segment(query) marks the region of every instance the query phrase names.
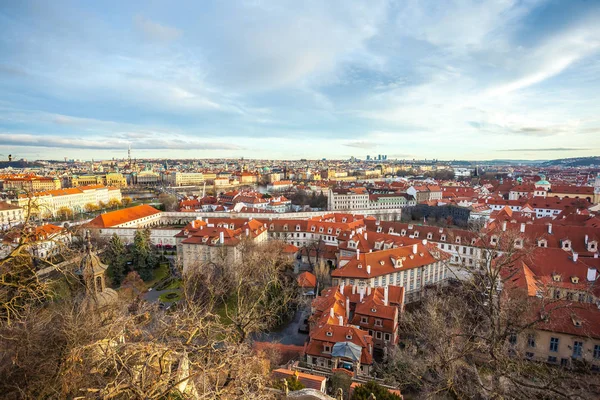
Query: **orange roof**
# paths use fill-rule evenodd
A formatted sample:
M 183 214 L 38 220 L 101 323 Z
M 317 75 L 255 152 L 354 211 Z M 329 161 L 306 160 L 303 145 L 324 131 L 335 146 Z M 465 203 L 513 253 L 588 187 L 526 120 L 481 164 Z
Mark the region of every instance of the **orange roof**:
M 272 374 L 274 378 L 279 379 L 291 377 L 296 376 L 299 381 L 304 385 L 304 387 L 313 389 L 317 390 L 321 390 L 324 382 L 326 381 L 326 377 L 314 375 L 309 374 L 280 368 L 273 370 Z
M 306 271 L 297 276 L 297 281 L 299 286 L 303 288 L 315 288 L 317 283 L 316 278 L 316 276 L 310 272 Z
M 140 205 L 124 209 L 113 211 L 99 215 L 87 224 L 88 227 L 99 228 L 108 228 L 116 226 L 160 213 L 160 211 L 148 205 Z

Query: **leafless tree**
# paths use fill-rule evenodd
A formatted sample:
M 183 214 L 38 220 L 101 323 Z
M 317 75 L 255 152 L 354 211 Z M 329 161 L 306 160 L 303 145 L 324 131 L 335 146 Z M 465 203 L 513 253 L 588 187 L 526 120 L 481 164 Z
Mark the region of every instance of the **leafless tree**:
M 455 287 L 444 287 L 435 292 L 426 293 L 420 307 L 402 317 L 402 335 L 407 346 L 402 350 L 392 351 L 380 372 L 383 377 L 418 390 L 429 397 L 448 395 L 454 398 L 479 398 L 483 399 L 518 398 L 587 398 L 600 396 L 600 381 L 596 375 L 586 373 L 585 377 L 566 370 L 542 363 L 535 363 L 526 359 L 524 349 L 513 345 L 512 338 L 524 335 L 540 324 L 552 319 L 554 314 L 564 307 L 575 308 L 577 304 L 558 301 L 548 296 L 547 288 L 537 287 L 537 295 L 531 296 L 527 289 L 515 284 L 522 270 L 522 261 L 529 260 L 535 250 L 531 244 L 523 241 L 518 231 L 495 231 L 474 234 L 469 237 L 454 235 L 448 238 L 453 250 L 459 250 L 450 258 L 439 252 L 440 259 L 452 272 L 459 268 L 467 268 L 473 273 L 469 279 L 464 279 Z M 466 263 L 457 240 L 464 245 L 472 245 L 480 251 L 475 264 Z

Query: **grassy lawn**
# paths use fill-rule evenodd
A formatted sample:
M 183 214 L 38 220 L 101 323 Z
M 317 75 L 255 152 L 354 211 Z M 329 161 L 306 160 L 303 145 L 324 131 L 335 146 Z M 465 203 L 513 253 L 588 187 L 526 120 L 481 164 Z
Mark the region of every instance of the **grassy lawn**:
M 153 279 L 145 283 L 148 288 L 153 287 L 160 281 L 169 275 L 169 263 L 161 263 L 159 267 L 153 271 Z
M 159 300 L 163 302 L 172 302 L 177 301 L 181 299 L 181 297 L 180 293 L 176 291 L 174 291 L 170 292 L 164 293 L 159 296 Z
M 222 323 L 229 325 L 232 321 L 227 317 L 226 312 L 226 304 L 227 304 L 228 310 L 230 310 L 230 312 L 235 309 L 236 305 L 235 297 L 231 296 L 227 299 L 227 301 L 228 302 L 219 304 L 216 308 L 215 312 L 220 318 Z

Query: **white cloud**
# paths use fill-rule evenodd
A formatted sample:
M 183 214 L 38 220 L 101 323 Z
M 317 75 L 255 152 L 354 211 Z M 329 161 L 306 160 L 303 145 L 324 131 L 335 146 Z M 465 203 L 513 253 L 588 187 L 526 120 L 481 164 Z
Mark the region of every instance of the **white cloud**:
M 168 138 L 164 137 L 159 138 L 157 137 L 137 139 L 133 141 L 129 140 L 97 137 L 90 139 L 48 135 L 44 136 L 30 134 L 0 133 L 0 141 L 3 146 L 23 146 L 32 147 L 99 150 L 121 150 L 126 148 L 133 143 L 136 149 L 173 150 L 241 150 L 244 148 L 237 144 L 194 139 L 186 136 L 170 135 Z

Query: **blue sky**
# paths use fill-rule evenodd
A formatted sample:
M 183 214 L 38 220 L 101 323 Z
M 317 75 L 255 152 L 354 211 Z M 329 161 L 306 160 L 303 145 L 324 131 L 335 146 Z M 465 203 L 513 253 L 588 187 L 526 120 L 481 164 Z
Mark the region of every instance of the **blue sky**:
M 481 159 L 500 158 L 538 159 L 599 155 L 600 142 L 600 0 L 545 0 L 283 1 L 168 1 L 164 0 L 126 1 L 18 1 L 0 3 L 0 154 L 32 159 L 93 158 L 125 157 L 129 143 L 136 157 L 227 158 L 345 158 L 387 153 L 389 158 Z

